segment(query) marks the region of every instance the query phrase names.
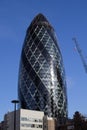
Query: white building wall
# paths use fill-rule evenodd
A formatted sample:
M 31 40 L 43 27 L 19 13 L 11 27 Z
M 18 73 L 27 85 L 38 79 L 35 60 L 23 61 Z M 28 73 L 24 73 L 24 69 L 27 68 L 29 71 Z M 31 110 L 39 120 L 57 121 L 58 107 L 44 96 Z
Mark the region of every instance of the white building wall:
M 36 111 L 22 109 L 20 111 L 20 130 L 43 130 L 43 122 L 44 112 Z
M 24 109 L 20 109 L 16 111 L 16 130 L 43 130 L 43 122 L 44 112 L 36 111 L 28 110 Z M 5 126 L 5 130 L 14 130 L 14 112 L 10 112 L 6 114 L 4 119 L 5 123 L 4 124 Z

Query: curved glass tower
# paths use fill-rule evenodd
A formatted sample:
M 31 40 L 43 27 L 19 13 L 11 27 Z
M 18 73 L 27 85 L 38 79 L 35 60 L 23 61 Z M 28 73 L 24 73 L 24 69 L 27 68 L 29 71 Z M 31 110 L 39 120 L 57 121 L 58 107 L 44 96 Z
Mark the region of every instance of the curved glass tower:
M 61 54 L 57 41 L 53 27 L 50 24 L 47 20 L 42 14 L 38 14 L 34 19 L 28 29 L 26 35 L 22 50 L 21 57 L 19 73 L 18 90 L 18 95 L 20 102 L 20 107 L 26 109 L 35 110 L 44 111 L 44 113 L 50 117 L 55 117 L 61 122 L 63 122 L 63 119 L 67 117 L 67 105 L 66 86 L 65 76 L 62 58 Z

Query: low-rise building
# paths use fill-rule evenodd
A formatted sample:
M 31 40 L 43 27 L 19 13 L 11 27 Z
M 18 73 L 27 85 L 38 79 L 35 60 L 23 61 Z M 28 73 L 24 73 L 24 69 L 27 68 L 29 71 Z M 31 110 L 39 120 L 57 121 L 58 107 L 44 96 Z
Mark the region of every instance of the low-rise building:
M 10 112 L 6 114 L 5 113 L 4 122 L 4 130 L 14 130 L 14 128 L 15 126 L 16 130 L 43 130 L 43 122 L 44 112 L 36 111 L 28 110 L 24 109 L 20 109 L 15 112 Z
M 43 123 L 43 130 L 58 130 L 57 127 L 57 119 L 56 118 L 52 118 L 50 117 L 44 116 Z
M 49 117 L 43 114 L 45 113 L 42 111 L 29 110 L 25 109 L 20 109 L 15 111 L 9 112 L 6 114 L 5 113 L 4 119 L 5 120 L 0 123 L 0 130 L 68 130 L 66 129 L 71 130 L 73 130 L 71 126 L 72 126 L 71 120 L 69 123 L 69 121 L 64 125 L 59 125 L 59 124 L 56 118 Z

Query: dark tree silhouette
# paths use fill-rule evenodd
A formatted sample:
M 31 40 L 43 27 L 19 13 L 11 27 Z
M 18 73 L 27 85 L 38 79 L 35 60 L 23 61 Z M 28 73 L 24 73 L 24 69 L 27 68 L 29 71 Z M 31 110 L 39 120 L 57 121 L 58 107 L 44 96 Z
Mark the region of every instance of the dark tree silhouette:
M 74 130 L 87 130 L 87 122 L 86 118 L 82 115 L 81 114 L 80 112 L 76 111 L 73 117 L 74 125 Z

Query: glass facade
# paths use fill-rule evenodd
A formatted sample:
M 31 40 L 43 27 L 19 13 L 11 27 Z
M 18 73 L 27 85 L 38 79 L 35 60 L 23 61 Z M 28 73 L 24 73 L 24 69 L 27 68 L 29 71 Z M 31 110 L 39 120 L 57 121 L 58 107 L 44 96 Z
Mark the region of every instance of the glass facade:
M 55 32 L 53 28 L 47 20 L 42 14 L 38 14 L 34 19 L 27 30 L 26 36 L 24 42 L 21 55 L 20 67 L 19 71 L 18 90 L 18 95 L 20 102 L 20 107 L 26 109 L 42 111 L 44 111 L 44 113 L 50 117 L 56 117 L 61 123 L 67 116 L 67 103 L 66 86 L 65 75 L 64 71 L 63 62 L 60 50 L 58 46 L 57 40 L 55 34 Z

